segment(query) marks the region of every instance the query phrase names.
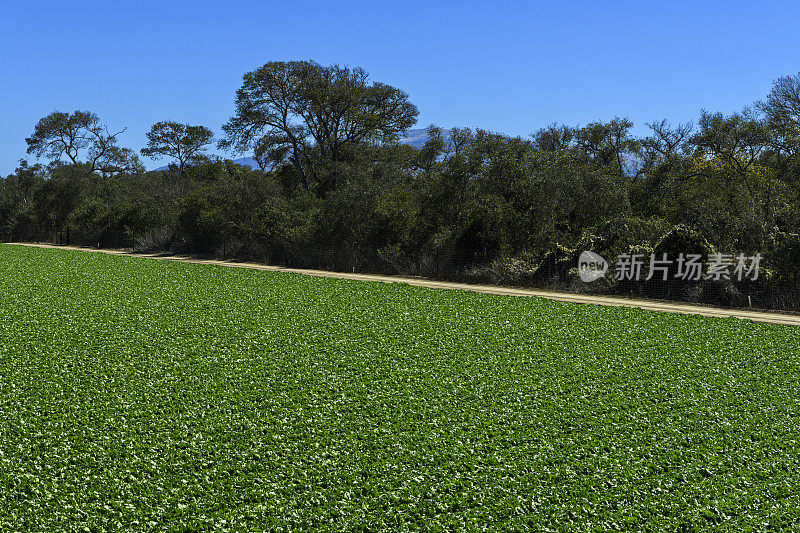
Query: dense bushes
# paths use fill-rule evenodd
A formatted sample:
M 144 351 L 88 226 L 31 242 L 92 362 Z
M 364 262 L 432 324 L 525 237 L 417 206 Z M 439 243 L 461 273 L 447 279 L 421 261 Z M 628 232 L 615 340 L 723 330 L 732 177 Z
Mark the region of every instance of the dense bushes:
M 361 270 L 567 288 L 575 284 L 577 259 L 582 250 L 592 250 L 612 262 L 618 254 L 633 253 L 676 256 L 681 253 L 763 254 L 762 276 L 753 283 L 673 282 L 654 286 L 635 282 L 619 283 L 610 277 L 582 290 L 606 290 L 656 297 L 797 308 L 800 283 L 797 266 L 800 261 L 800 137 L 787 130 L 787 121 L 749 111 L 727 117 L 703 113 L 695 134 L 685 124 L 672 129 L 664 122 L 653 124 L 651 137 L 634 138 L 629 121 L 617 119 L 580 128 L 547 127 L 526 140 L 480 130 L 454 129 L 446 137 L 441 129 L 430 127 L 428 142 L 421 148 L 399 145 L 392 139 L 332 142 L 336 154 L 309 139 L 299 164 L 283 148 L 271 163 L 256 171 L 227 161 L 203 159 L 157 172 L 119 171 L 112 175 L 92 171 L 83 163 L 21 164 L 15 173 L 0 181 L 0 236 L 6 240 L 34 240 L 203 254 L 330 269 Z M 800 87 L 800 78 L 789 79 Z

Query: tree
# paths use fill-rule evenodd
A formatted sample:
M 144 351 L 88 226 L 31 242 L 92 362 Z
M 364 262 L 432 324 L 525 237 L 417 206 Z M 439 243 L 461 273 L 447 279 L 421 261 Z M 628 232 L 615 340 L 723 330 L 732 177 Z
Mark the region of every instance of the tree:
M 213 132 L 203 126 L 196 126 L 170 121 L 163 121 L 155 124 L 147 134 L 148 145 L 140 151 L 142 155 L 154 159 L 159 159 L 164 156 L 176 159 L 179 167 L 180 173 L 184 174 L 185 166 L 199 159 L 201 155 L 213 141 Z
M 770 126 L 774 128 L 779 134 L 793 144 L 800 144 L 800 72 L 796 75 L 781 77 L 774 81 L 773 86 L 766 100 L 757 104 L 758 109 L 763 112 Z
M 653 135 L 644 139 L 642 142 L 644 151 L 653 154 L 652 158 L 658 162 L 677 157 L 682 151 L 686 151 L 688 141 L 693 128 L 691 123 L 679 124 L 673 129 L 666 120 L 661 120 L 663 121 L 650 123 L 646 125 L 653 131 Z
M 712 113 L 702 110 L 698 125 L 699 131 L 691 137 L 689 142 L 701 153 L 717 159 L 732 171 L 730 175 L 746 176 L 748 171 L 756 162 L 770 140 L 769 135 L 764 123 L 760 120 L 754 110 L 746 108 L 740 113 L 734 113 L 727 117 L 720 113 Z
M 112 144 L 97 162 L 96 170 L 105 178 L 109 178 L 123 173 L 134 174 L 140 174 L 145 172 L 145 168 L 134 151 L 127 148 L 121 148 Z
M 96 114 L 85 111 L 76 111 L 72 114 L 56 111 L 41 119 L 35 127 L 33 135 L 25 140 L 28 146 L 27 153 L 34 155 L 38 158 L 45 157 L 57 164 L 64 156 L 74 165 L 85 165 L 87 175 L 99 171 L 107 177 L 123 172 L 137 171 L 143 168 L 137 157 L 131 150 L 117 146 L 117 138 L 125 129 L 112 134 L 105 125 L 100 124 L 99 118 Z M 85 161 L 80 160 L 82 152 L 85 156 Z
M 77 111 L 71 114 L 56 111 L 41 119 L 35 127 L 34 134 L 25 140 L 28 145 L 27 153 L 34 154 L 37 158 L 46 157 L 57 165 L 65 155 L 72 165 L 85 166 L 87 175 L 98 171 L 107 177 L 123 172 L 137 171 L 143 168 L 137 157 L 130 149 L 117 147 L 117 138 L 125 129 L 112 134 L 105 125 L 101 125 L 98 117 L 93 112 Z M 81 161 L 82 152 L 85 156 L 85 161 Z
M 31 238 L 35 232 L 36 224 L 34 209 L 34 200 L 37 192 L 45 182 L 45 175 L 44 168 L 39 164 L 29 166 L 26 160 L 21 160 L 20 165 L 13 174 L 8 176 L 5 180 L 0 179 L 0 235 L 5 239 L 16 240 L 20 238 Z
M 382 83 L 369 83 L 368 74 L 361 68 L 350 68 L 337 65 L 326 67 L 311 61 L 271 62 L 243 76 L 243 85 L 236 93 L 236 113 L 223 127 L 227 137 L 219 143 L 221 148 L 232 148 L 240 152 L 254 150 L 256 159 L 264 166 L 279 166 L 288 162 L 296 172 L 303 187 L 310 191 L 311 181 L 319 178 L 320 162 L 336 164 L 344 160 L 349 146 L 364 143 L 386 144 L 396 141 L 401 133 L 415 124 L 418 111 L 403 91 Z
M 554 123 L 533 133 L 532 136 L 535 148 L 542 152 L 561 152 L 570 149 L 573 145 L 573 141 L 575 133 L 573 129 L 563 125 L 560 126 Z
M 593 122 L 582 128 L 575 130 L 574 135 L 575 142 L 582 151 L 601 166 L 615 165 L 620 176 L 624 176 L 623 156 L 627 153 L 636 152 L 639 148 L 639 142 L 629 134 L 633 124 L 629 119 L 616 117 L 607 123 L 599 122 Z

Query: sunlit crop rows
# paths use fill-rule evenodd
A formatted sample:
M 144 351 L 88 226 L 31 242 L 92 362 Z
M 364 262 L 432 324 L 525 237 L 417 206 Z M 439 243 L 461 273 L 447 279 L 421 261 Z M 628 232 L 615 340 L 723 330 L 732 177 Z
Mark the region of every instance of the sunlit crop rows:
M 411 287 L 2 245 L 0 259 L 0 531 L 99 531 L 418 530 L 667 529 L 720 527 L 778 529 L 800 521 L 800 330 L 727 319 L 711 319 Z

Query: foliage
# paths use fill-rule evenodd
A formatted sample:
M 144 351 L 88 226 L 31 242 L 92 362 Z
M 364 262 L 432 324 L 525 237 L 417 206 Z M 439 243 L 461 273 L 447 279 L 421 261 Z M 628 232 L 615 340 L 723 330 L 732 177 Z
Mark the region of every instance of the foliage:
M 70 114 L 56 111 L 41 119 L 36 125 L 33 135 L 25 140 L 28 145 L 27 153 L 34 155 L 38 158 L 45 157 L 58 164 L 63 156 L 73 165 L 84 167 L 87 174 L 98 172 L 107 177 L 126 172 L 143 172 L 144 168 L 131 150 L 117 146 L 117 138 L 124 130 L 111 134 L 106 126 L 102 125 L 97 114 L 85 111 L 76 111 Z
M 338 164 L 346 160 L 348 149 L 359 144 L 390 143 L 397 140 L 399 134 L 415 124 L 418 111 L 403 91 L 379 82 L 369 83 L 369 76 L 363 69 L 338 66 L 324 67 L 312 61 L 292 61 L 288 62 L 270 62 L 243 77 L 243 84 L 236 95 L 236 113 L 223 127 L 227 136 L 220 145 L 242 151 L 254 150 L 255 157 L 263 169 L 276 167 L 286 163 L 291 164 L 306 191 L 312 186 L 322 192 L 339 181 Z
M 183 173 L 187 164 L 202 161 L 204 152 L 213 141 L 213 132 L 203 126 L 195 126 L 188 124 L 182 124 L 172 121 L 163 121 L 155 124 L 147 134 L 148 143 L 146 147 L 141 150 L 143 156 L 158 159 L 164 156 L 171 157 L 177 160 L 180 172 Z
M 397 144 L 398 136 L 416 121 L 417 111 L 404 91 L 371 80 L 363 69 L 296 61 L 271 62 L 245 75 L 221 145 L 236 151 L 252 150 L 262 168 L 254 170 L 200 156 L 212 136 L 207 128 L 162 121 L 154 126 L 143 154 L 175 157 L 179 162 L 162 172 L 145 173 L 136 168 L 135 153 L 116 146 L 116 140 L 91 112 L 54 113 L 41 120 L 28 140 L 30 154 L 54 160 L 47 166 L 23 162 L 15 173 L 0 182 L 0 232 L 5 240 L 27 239 L 106 246 L 139 246 L 154 250 L 216 255 L 318 268 L 351 269 L 525 284 L 557 281 L 553 288 L 569 288 L 576 277 L 574 260 L 583 249 L 591 249 L 609 260 L 632 249 L 652 252 L 663 238 L 678 227 L 695 233 L 721 254 L 763 254 L 766 277 L 745 288 L 760 306 L 798 309 L 800 297 L 796 282 L 794 247 L 782 244 L 782 236 L 800 234 L 800 128 L 798 90 L 800 75 L 778 79 L 764 102 L 728 115 L 703 110 L 696 124 L 671 125 L 665 120 L 649 124 L 650 135 L 634 137 L 631 120 L 617 117 L 576 127 L 550 125 L 526 139 L 480 129 L 453 128 L 446 137 L 441 127 L 429 126 L 427 142 L 419 148 Z M 690 299 L 722 303 L 699 288 Z M 610 292 L 630 291 L 608 280 Z M 667 291 L 672 297 L 687 298 L 685 291 Z

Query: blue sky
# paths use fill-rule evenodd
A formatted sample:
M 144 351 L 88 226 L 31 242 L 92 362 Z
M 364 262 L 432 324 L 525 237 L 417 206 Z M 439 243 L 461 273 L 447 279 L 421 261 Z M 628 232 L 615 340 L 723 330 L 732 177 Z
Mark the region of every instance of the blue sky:
M 206 125 L 217 131 L 230 115 L 242 74 L 272 60 L 306 59 L 364 67 L 373 78 L 405 89 L 420 110 L 419 125 L 470 126 L 524 136 L 554 121 L 574 125 L 621 115 L 633 119 L 640 134 L 644 123 L 665 117 L 674 122 L 694 119 L 701 108 L 729 113 L 765 96 L 774 77 L 800 72 L 800 5 L 793 2 L 601 2 L 508 2 L 430 1 L 381 2 L 315 1 L 297 2 L 161 2 L 18 2 L 4 4 L 0 29 L 0 117 L 0 174 L 7 175 L 25 155 L 25 141 L 38 119 L 52 111 L 84 109 L 96 112 L 113 129 L 129 128 L 120 138 L 122 145 L 140 150 L 150 125 L 162 119 Z M 164 164 L 147 160 L 148 169 Z

